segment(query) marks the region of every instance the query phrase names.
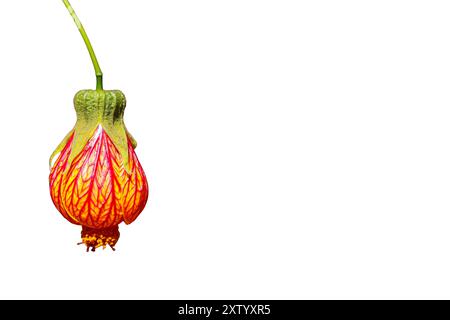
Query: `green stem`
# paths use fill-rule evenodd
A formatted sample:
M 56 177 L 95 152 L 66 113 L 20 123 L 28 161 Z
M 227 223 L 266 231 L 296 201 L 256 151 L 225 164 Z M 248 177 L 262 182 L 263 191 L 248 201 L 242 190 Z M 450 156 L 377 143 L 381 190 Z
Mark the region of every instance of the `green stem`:
M 85 43 L 88 50 L 95 70 L 97 82 L 96 89 L 99 90 L 103 90 L 103 74 L 99 65 L 97 58 L 90 41 L 83 26 L 71 5 L 68 0 L 62 0 L 64 4 L 73 18 Z

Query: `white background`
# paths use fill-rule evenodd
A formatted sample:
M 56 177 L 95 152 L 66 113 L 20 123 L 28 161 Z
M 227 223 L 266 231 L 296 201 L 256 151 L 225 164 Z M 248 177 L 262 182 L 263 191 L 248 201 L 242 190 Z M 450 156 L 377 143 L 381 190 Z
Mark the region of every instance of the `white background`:
M 150 181 L 151 191 L 148 207 L 133 225 L 120 227 L 122 235 L 115 253 L 109 250 L 87 253 L 78 243 L 81 229 L 65 221 L 54 208 L 48 192 L 48 157 L 75 122 L 72 99 L 76 91 L 94 87 L 95 79 L 89 58 L 77 29 L 61 1 L 0 1 L 0 120 L 0 298 L 94 298 L 201 299 L 432 298 L 450 298 L 450 1 L 379 0 L 375 1 L 199 0 L 157 1 L 71 0 L 92 40 L 104 72 L 106 88 L 123 90 L 129 99 L 125 122 L 139 143 L 137 152 Z

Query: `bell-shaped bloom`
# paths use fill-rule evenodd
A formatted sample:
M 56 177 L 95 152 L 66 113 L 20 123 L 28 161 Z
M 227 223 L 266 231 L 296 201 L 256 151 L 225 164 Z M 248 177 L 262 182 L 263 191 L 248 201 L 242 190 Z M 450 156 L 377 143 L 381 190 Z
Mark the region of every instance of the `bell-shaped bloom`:
M 82 226 L 82 243 L 86 245 L 88 250 L 109 245 L 113 249 L 119 238 L 118 225 L 122 222 L 129 224 L 135 220 L 145 207 L 148 196 L 148 185 L 145 174 L 134 151 L 136 143 L 125 127 L 123 120 L 123 115 L 126 104 L 125 96 L 119 91 L 106 91 L 84 90 L 76 94 L 74 101 L 77 118 L 77 122 L 74 128 L 61 143 L 50 158 L 51 167 L 50 180 L 50 191 L 53 202 L 61 214 L 70 222 Z

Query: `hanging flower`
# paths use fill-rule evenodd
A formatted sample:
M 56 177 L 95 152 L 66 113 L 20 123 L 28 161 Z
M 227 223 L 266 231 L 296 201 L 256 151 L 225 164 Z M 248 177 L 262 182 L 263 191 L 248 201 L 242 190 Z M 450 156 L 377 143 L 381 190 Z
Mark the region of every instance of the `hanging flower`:
M 66 137 L 51 156 L 50 190 L 52 199 L 59 212 L 70 222 L 82 226 L 82 243 L 94 252 L 96 248 L 110 246 L 113 250 L 119 238 L 118 225 L 123 222 L 130 224 L 135 220 L 145 207 L 148 196 L 148 186 L 145 174 L 134 151 L 136 143 L 125 127 L 123 116 L 127 100 L 121 91 L 83 90 L 76 94 L 74 101 L 77 118 L 76 126 Z

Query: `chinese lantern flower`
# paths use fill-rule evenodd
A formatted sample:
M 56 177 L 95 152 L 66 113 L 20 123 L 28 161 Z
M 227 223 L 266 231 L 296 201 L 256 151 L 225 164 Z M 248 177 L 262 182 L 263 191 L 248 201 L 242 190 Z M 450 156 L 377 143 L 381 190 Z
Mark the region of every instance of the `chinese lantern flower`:
M 122 222 L 129 224 L 133 222 L 142 211 L 146 203 L 148 195 L 148 186 L 145 174 L 134 151 L 136 143 L 125 127 L 123 117 L 126 101 L 122 91 L 107 91 L 85 90 L 76 94 L 74 101 L 77 118 L 76 126 L 66 137 L 55 151 L 54 155 L 59 154 L 51 169 L 50 178 L 50 187 L 52 200 L 59 211 L 67 220 L 82 227 L 82 242 L 89 248 L 105 247 L 107 245 L 114 247 L 119 237 L 118 225 Z M 53 155 L 50 161 L 55 160 Z
M 96 72 L 97 84 L 96 90 L 82 90 L 75 95 L 74 102 L 77 119 L 75 126 L 63 140 L 50 157 L 50 172 L 49 181 L 51 198 L 58 211 L 70 222 L 82 226 L 81 243 L 86 245 L 87 251 L 102 247 L 110 246 L 113 250 L 120 236 L 118 225 L 123 222 L 129 224 L 135 221 L 146 205 L 148 194 L 148 183 L 142 167 L 135 153 L 136 142 L 126 128 L 123 119 L 126 102 L 124 94 L 118 90 L 103 90 L 103 74 L 84 28 L 67 0 L 62 0 L 74 19 L 89 51 Z

